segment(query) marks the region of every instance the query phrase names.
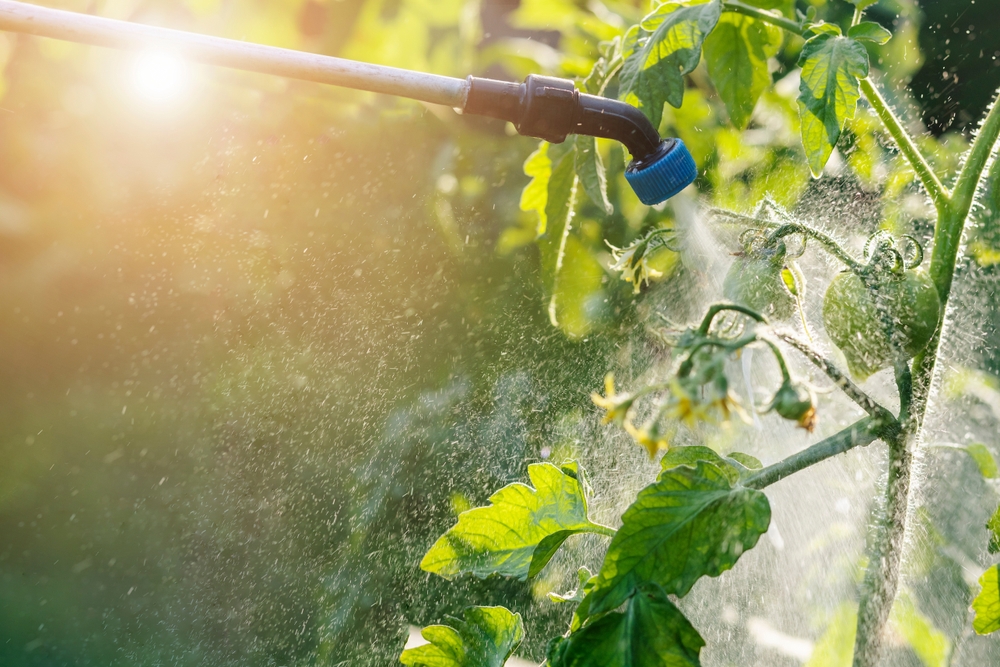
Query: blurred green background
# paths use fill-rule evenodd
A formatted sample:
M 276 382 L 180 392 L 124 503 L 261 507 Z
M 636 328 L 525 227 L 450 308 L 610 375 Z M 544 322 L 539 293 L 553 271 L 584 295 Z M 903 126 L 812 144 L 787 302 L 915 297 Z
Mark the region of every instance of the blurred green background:
M 550 325 L 529 215 L 518 210 L 523 161 L 536 145 L 496 124 L 405 101 L 242 73 L 192 66 L 168 92 L 133 55 L 0 32 L 0 666 L 391 664 L 405 640 L 406 625 L 431 623 L 471 602 L 508 604 L 525 613 L 532 642 L 521 653 L 541 659 L 541 638 L 562 631 L 567 609 L 534 605 L 531 584 L 434 580 L 416 568 L 422 553 L 459 511 L 523 475 L 524 463 L 569 447 L 563 425 L 591 414 L 588 397 L 626 341 L 636 359 L 657 354 L 648 337 L 629 326 L 642 316 L 631 304 L 630 289 L 604 273 L 604 237 L 621 244 L 672 214 L 643 208 L 622 188 L 620 148 L 603 144 L 617 213 L 606 221 L 584 202 L 577 233 L 582 255 L 568 288 L 561 329 Z M 643 15 L 642 2 L 395 0 L 93 0 L 52 6 L 452 75 L 482 74 L 517 79 L 532 71 L 570 76 L 586 74 L 601 41 Z M 885 1 L 876 10 L 896 32 L 910 30 L 909 52 L 883 52 L 883 68 L 913 77 L 927 97 L 908 101 L 935 134 L 970 130 L 1000 79 L 1000 24 L 990 3 Z M 694 90 L 691 104 L 667 117 L 665 129 L 688 136 L 706 173 L 699 186 L 724 204 L 776 186 L 790 206 L 812 185 L 789 162 L 798 145 L 777 138 L 748 158 L 720 125 L 718 106 Z M 979 247 L 988 266 L 997 240 L 986 236 Z M 784 59 L 776 78 L 794 64 L 794 45 Z

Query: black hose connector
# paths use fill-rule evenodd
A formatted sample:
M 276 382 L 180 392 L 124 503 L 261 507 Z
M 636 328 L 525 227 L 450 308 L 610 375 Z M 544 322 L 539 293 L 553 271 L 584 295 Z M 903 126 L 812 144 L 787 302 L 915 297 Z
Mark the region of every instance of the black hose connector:
M 656 204 L 666 200 L 691 183 L 697 175 L 697 169 L 683 142 L 677 139 L 661 140 L 657 131 L 641 111 L 624 102 L 579 92 L 572 81 L 551 77 L 530 75 L 520 84 L 469 76 L 470 86 L 464 112 L 510 121 L 520 134 L 560 144 L 570 133 L 618 140 L 627 148 L 634 160 L 626 169 L 626 177 L 643 203 Z

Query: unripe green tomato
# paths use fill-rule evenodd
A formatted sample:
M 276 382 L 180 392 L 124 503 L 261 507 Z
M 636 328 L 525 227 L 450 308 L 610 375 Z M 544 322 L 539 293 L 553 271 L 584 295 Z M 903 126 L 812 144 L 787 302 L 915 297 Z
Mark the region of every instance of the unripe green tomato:
M 773 397 L 770 408 L 786 420 L 794 421 L 800 426 L 811 432 L 816 424 L 816 415 L 815 400 L 812 393 L 807 387 L 785 381 Z
M 831 339 L 844 354 L 851 374 L 861 379 L 892 365 L 892 351 L 887 333 L 872 293 L 854 272 L 843 272 L 831 282 L 824 297 L 823 318 L 826 329 Z M 940 299 L 931 278 L 920 269 L 906 270 L 902 275 L 887 274 L 875 289 L 892 317 L 903 351 L 909 360 L 927 345 L 936 330 L 940 314 Z
M 737 257 L 724 279 L 723 293 L 726 298 L 737 304 L 745 306 L 771 318 L 779 320 L 788 318 L 795 312 L 796 302 L 795 298 L 785 286 L 781 274 L 784 267 L 785 249 L 783 245 L 774 248 L 750 250 L 741 256 Z

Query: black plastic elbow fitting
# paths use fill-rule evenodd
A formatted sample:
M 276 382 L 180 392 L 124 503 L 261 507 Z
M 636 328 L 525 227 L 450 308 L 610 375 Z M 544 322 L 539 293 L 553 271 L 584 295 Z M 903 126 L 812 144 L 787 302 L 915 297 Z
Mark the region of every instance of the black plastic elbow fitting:
M 661 140 L 656 129 L 641 111 L 626 103 L 579 92 L 572 81 L 530 74 L 522 84 L 470 77 L 465 112 L 505 120 L 513 123 L 520 134 L 560 144 L 570 133 L 618 140 L 634 157 L 625 170 L 625 178 L 640 200 L 646 205 L 656 205 L 677 194 L 695 180 L 698 174 L 696 163 L 681 140 L 672 138 Z
M 640 163 L 662 151 L 662 143 L 657 131 L 641 111 L 624 102 L 578 92 L 571 80 L 535 75 L 530 75 L 520 84 L 469 76 L 470 87 L 464 112 L 496 118 L 512 122 L 520 134 L 560 144 L 570 134 L 580 134 L 617 140 L 627 148 L 636 162 Z

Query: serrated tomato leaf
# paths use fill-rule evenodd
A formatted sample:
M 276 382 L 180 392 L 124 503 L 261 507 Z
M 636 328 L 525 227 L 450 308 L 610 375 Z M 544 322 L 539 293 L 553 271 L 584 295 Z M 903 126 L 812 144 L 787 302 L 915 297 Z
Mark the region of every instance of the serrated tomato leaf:
M 553 326 L 562 326 L 571 335 L 580 335 L 587 331 L 586 299 L 603 277 L 603 269 L 581 244 L 571 237 L 571 224 L 578 181 L 575 166 L 575 141 L 557 145 L 541 142 L 538 149 L 525 161 L 524 172 L 533 178 L 522 193 L 521 210 L 537 212 L 538 218 L 538 236 L 536 243 L 539 249 L 542 278 L 549 298 L 548 315 Z M 574 270 L 569 280 L 562 280 L 566 263 L 572 263 Z M 568 255 L 572 255 L 572 262 L 565 262 Z
M 972 605 L 975 615 L 973 626 L 974 631 L 982 636 L 1000 630 L 1000 565 L 994 565 L 985 571 L 978 581 L 982 589 L 973 601 Z
M 612 539 L 594 586 L 584 602 L 590 615 L 613 610 L 625 601 L 638 586 L 651 581 L 659 585 L 669 594 L 684 596 L 701 576 L 717 576 L 732 567 L 743 553 L 755 545 L 770 524 L 770 507 L 766 497 L 759 491 L 742 487 L 733 481 L 735 471 L 704 461 L 696 461 L 693 467 L 682 465 L 662 471 L 656 482 L 642 490 L 622 518 L 623 524 Z
M 694 468 L 698 461 L 704 461 L 718 466 L 734 484 L 751 472 L 762 468 L 762 464 L 754 457 L 736 451 L 724 457 L 708 447 L 695 445 L 694 446 L 672 447 L 661 459 L 661 469 L 666 470 L 683 465 Z
M 520 645 L 524 634 L 521 616 L 501 607 L 470 607 L 465 610 L 461 619 L 449 617 L 447 625 L 434 625 L 425 627 L 421 634 L 428 644 L 405 650 L 400 657 L 401 664 L 413 667 L 502 667 L 513 652 Z
M 420 568 L 447 578 L 467 573 L 480 577 L 498 574 L 525 579 L 540 571 L 569 536 L 584 532 L 605 532 L 609 530 L 592 523 L 588 518 L 586 496 L 574 462 L 561 468 L 548 463 L 539 463 L 528 466 L 528 473 L 532 486 L 516 483 L 504 487 L 490 497 L 491 505 L 466 511 L 459 515 L 458 523 L 439 538 L 422 559 Z
M 522 192 L 520 202 L 520 210 L 537 213 L 538 219 L 537 233 L 540 237 L 548 234 L 550 223 L 561 229 L 572 209 L 571 199 L 576 185 L 573 173 L 574 160 L 573 155 L 575 146 L 572 142 L 554 145 L 542 140 L 539 146 L 526 160 L 523 166 L 524 174 L 532 178 Z
M 550 667 L 699 667 L 699 652 L 706 643 L 683 615 L 670 601 L 659 586 L 649 584 L 640 587 L 630 599 L 624 612 L 612 612 L 550 645 L 548 659 Z
M 704 53 L 710 76 L 729 114 L 732 124 L 740 129 L 746 128 L 760 95 L 772 83 L 767 60 L 776 54 L 783 41 L 782 31 L 776 27 L 740 14 L 726 13 L 720 19 L 717 25 L 704 42 Z
M 607 194 L 607 183 L 605 169 L 601 156 L 598 150 L 595 137 L 584 135 L 575 135 L 575 170 L 584 190 L 593 203 L 607 215 L 611 215 L 614 211 Z
M 817 177 L 821 174 L 840 136 L 845 122 L 854 118 L 858 101 L 860 97 L 859 80 L 868 76 L 869 64 L 867 52 L 860 43 L 850 38 L 828 34 L 820 34 L 805 42 L 799 61 L 801 68 L 800 95 L 798 100 L 801 122 L 801 135 L 811 172 Z
M 748 454 L 740 452 L 731 452 L 727 458 L 741 465 L 750 471 L 763 469 L 763 465 L 759 459 Z
M 848 35 L 851 39 L 869 41 L 879 45 L 887 43 L 892 38 L 892 33 L 877 23 L 873 22 L 865 21 L 851 27 L 848 31 Z
M 675 107 L 681 107 L 684 91 L 684 76 L 694 70 L 700 62 L 702 43 L 720 19 L 722 5 L 721 0 L 716 0 L 687 6 L 678 0 L 667 0 L 642 20 L 638 30 L 627 34 L 625 50 L 627 54 L 620 73 L 620 97 L 635 102 L 651 121 L 655 128 L 659 126 L 665 101 Z

